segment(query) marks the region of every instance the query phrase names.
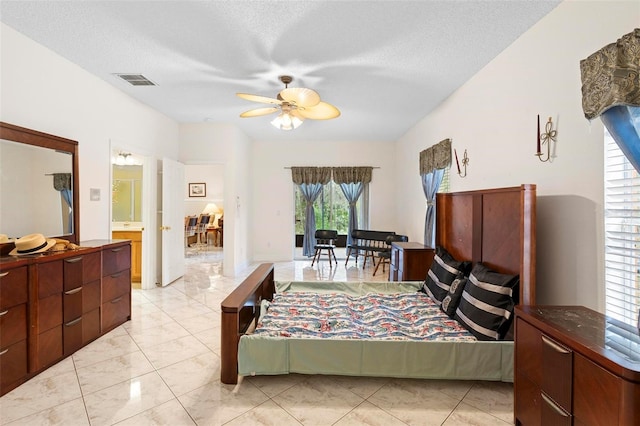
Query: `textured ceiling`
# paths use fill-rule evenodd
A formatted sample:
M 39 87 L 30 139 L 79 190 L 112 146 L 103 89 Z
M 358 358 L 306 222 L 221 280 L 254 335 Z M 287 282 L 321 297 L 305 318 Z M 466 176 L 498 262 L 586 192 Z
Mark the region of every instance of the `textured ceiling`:
M 529 28 L 553 9 L 560 1 L 530 0 L 412 1 L 4 1 L 0 1 L 0 21 L 52 50 L 133 97 L 180 122 L 219 122 L 235 124 L 254 140 L 350 140 L 395 141 Z M 338 119 L 324 121 L 307 120 L 300 128 L 289 132 L 277 130 L 269 124 L 274 115 L 239 119 L 240 112 L 263 106 L 235 97 L 237 91 L 273 97 L 284 87 L 277 77 L 284 74 L 292 75 L 294 80 L 290 87 L 308 87 L 318 91 L 322 99 L 338 107 L 342 114 Z M 116 73 L 140 73 L 158 85 L 133 87 L 116 77 Z

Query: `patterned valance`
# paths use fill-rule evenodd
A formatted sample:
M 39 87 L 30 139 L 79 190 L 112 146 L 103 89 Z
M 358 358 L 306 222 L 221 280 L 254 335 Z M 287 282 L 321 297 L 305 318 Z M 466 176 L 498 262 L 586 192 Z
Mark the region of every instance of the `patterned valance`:
M 331 167 L 291 167 L 292 177 L 293 183 L 298 185 L 303 184 L 314 184 L 319 183 L 323 185 L 327 184 L 331 179 Z
M 71 173 L 53 173 L 53 185 L 55 190 L 59 191 L 66 190 L 72 190 L 71 177 Z
M 334 182 L 338 184 L 347 183 L 360 183 L 366 184 L 371 182 L 372 176 L 372 171 L 373 167 L 367 166 L 363 166 L 361 167 L 333 167 L 333 178 Z
M 451 139 L 446 139 L 420 152 L 420 174 L 423 175 L 430 173 L 437 169 L 443 169 L 451 164 Z
M 582 81 L 583 109 L 585 117 L 590 120 L 597 117 L 612 106 L 622 105 L 633 106 L 640 106 L 640 84 L 639 80 L 640 54 L 640 28 L 636 28 L 633 32 L 623 36 L 615 43 L 611 43 L 580 62 L 581 75 Z

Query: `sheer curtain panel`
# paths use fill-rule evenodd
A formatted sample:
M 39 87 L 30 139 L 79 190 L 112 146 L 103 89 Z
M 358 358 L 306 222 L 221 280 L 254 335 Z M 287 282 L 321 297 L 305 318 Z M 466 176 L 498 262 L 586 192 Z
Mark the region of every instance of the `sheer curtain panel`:
M 363 192 L 366 185 L 370 184 L 372 177 L 372 167 L 364 166 L 366 167 L 333 167 L 333 179 L 335 183 L 339 185 L 343 193 L 349 204 L 349 217 L 347 237 L 347 247 L 353 243 L 351 234 L 354 229 L 358 229 L 358 217 L 356 204 Z
M 446 139 L 420 152 L 420 172 L 422 183 L 427 205 L 425 219 L 424 244 L 429 247 L 435 248 L 435 224 L 436 208 L 435 210 L 436 195 L 443 178 L 445 169 L 451 164 L 451 139 Z
M 303 240 L 303 255 L 309 257 L 313 256 L 315 251 L 314 247 L 316 243 L 315 238 L 316 225 L 315 216 L 313 205 L 323 188 L 331 179 L 331 167 L 291 167 L 293 181 L 299 188 L 306 202 L 305 213 L 305 222 Z

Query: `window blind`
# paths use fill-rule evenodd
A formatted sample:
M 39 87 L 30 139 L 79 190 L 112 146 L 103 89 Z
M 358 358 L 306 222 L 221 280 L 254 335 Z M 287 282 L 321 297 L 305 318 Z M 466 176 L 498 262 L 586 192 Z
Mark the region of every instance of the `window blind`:
M 605 138 L 604 199 L 605 257 L 605 314 L 634 326 L 638 324 L 638 311 L 640 307 L 640 176 L 618 147 L 616 143 L 605 129 Z

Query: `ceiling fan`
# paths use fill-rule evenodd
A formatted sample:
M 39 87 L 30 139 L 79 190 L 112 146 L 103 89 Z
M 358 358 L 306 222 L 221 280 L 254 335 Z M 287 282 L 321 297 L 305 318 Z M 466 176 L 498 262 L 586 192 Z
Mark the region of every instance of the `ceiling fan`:
M 275 106 L 258 108 L 243 112 L 240 117 L 244 118 L 261 116 L 271 114 L 277 112 L 281 113 L 270 123 L 281 130 L 289 130 L 297 128 L 306 119 L 324 120 L 336 118 L 340 115 L 340 111 L 334 106 L 326 102 L 321 101 L 318 93 L 312 89 L 304 88 L 289 88 L 288 86 L 294 79 L 290 76 L 283 75 L 279 77 L 280 81 L 285 84 L 285 88 L 278 93 L 277 98 L 271 98 L 258 95 L 242 93 L 237 93 L 238 97 L 251 101 L 274 105 Z

